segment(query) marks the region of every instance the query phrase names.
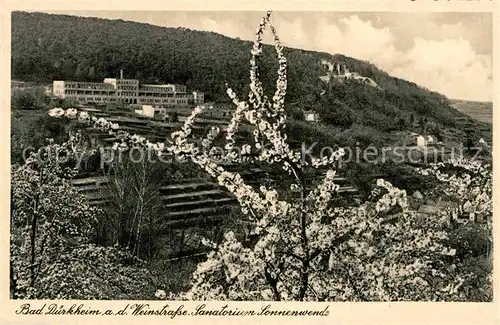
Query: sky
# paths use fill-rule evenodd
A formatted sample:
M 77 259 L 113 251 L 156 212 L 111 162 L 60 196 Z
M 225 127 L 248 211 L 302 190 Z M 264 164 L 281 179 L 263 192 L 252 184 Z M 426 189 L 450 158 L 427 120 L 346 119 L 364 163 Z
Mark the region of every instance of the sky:
M 331 11 L 305 12 L 294 12 L 276 11 L 271 18 L 283 44 L 287 46 L 330 53 L 339 53 L 371 62 L 391 75 L 412 81 L 431 90 L 440 92 L 451 98 L 484 101 L 492 101 L 492 72 L 493 22 L 491 13 L 416 12 L 335 12 Z M 203 12 L 191 11 L 134 11 L 60 11 L 50 13 L 59 13 L 79 16 L 129 20 L 167 27 L 183 27 L 196 30 L 213 31 L 230 37 L 253 41 L 256 28 L 264 12 L 207 11 Z

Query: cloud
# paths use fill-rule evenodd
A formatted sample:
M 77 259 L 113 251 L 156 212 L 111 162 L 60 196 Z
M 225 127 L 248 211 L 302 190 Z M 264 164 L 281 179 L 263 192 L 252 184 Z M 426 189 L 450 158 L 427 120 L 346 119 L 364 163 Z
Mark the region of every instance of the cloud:
M 395 39 L 393 34 L 389 28 L 375 28 L 370 21 L 363 21 L 357 15 L 353 15 L 341 19 L 338 26 L 330 23 L 320 25 L 316 39 L 322 39 L 320 46 L 330 52 L 343 54 L 375 63 L 383 69 L 391 68 L 400 58 L 402 53 L 395 48 Z M 333 35 L 326 37 L 324 35 Z
M 284 19 L 282 20 L 277 20 L 273 22 L 277 30 L 278 35 L 284 46 L 294 47 L 313 50 L 310 46 L 311 38 L 308 28 L 301 19 L 295 19 L 291 21 Z M 266 39 L 268 39 L 272 41 L 271 37 Z
M 419 37 L 417 32 L 406 33 L 411 39 L 402 39 L 404 33 L 400 30 L 396 31 L 387 27 L 377 27 L 368 19 L 363 19 L 356 15 L 348 15 L 334 21 L 324 16 L 314 20 L 298 17 L 291 19 L 275 19 L 275 24 L 281 39 L 286 46 L 333 53 L 341 53 L 355 58 L 369 61 L 394 76 L 412 81 L 431 90 L 440 92 L 452 98 L 490 101 L 492 97 L 492 75 L 491 56 L 478 53 L 469 40 L 460 36 L 464 24 L 440 24 L 430 21 L 426 25 L 424 37 Z M 236 20 L 202 19 L 200 27 L 230 36 L 251 39 L 248 29 Z M 434 35 L 429 34 L 434 29 Z M 442 35 L 437 38 L 436 33 Z
M 430 89 L 441 92 L 452 98 L 459 98 L 475 100 L 492 100 L 492 69 L 490 56 L 477 54 L 468 41 L 462 38 L 437 41 L 418 38 L 414 41 L 414 45 L 405 55 L 406 66 L 394 69 L 392 73 L 403 76 L 413 81 Z
M 360 59 L 369 61 L 392 75 L 412 81 L 431 90 L 440 92 L 451 98 L 492 101 L 492 71 L 491 56 L 478 53 L 469 40 L 461 37 L 459 33 L 463 26 L 462 24 L 441 24 L 431 23 L 436 33 L 442 33 L 440 37 L 433 36 L 432 39 L 412 36 L 412 41 L 397 39 L 402 37 L 387 27 L 375 27 L 370 20 L 364 20 L 355 15 L 351 15 L 341 18 L 335 24 L 324 18 L 317 21 L 315 32 L 311 35 L 304 35 L 302 22 L 289 23 L 285 30 L 289 34 L 293 31 L 300 31 L 293 37 L 288 38 L 294 46 L 332 53 L 340 53 Z M 401 49 L 398 43 L 408 44 Z M 449 34 L 449 38 L 442 37 Z
M 199 20 L 198 24 L 203 28 L 200 29 L 211 31 L 228 36 L 233 38 L 240 37 L 246 33 L 248 34 L 248 31 L 242 30 L 242 26 L 233 20 L 218 20 L 214 18 L 210 17 L 204 17 Z

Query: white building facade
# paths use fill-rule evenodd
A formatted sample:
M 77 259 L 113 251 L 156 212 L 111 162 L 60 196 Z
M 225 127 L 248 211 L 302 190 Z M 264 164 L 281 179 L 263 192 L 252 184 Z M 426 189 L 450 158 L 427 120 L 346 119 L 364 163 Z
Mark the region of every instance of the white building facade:
M 150 84 L 141 85 L 138 80 L 134 79 L 110 78 L 106 78 L 103 83 L 70 81 L 53 81 L 53 95 L 59 98 L 89 104 L 96 104 L 115 103 L 145 105 L 151 105 L 155 107 L 176 108 L 188 107 L 193 104 L 200 104 L 204 102 L 204 93 L 200 91 L 196 91 L 188 93 L 185 85 L 171 84 L 152 85 Z

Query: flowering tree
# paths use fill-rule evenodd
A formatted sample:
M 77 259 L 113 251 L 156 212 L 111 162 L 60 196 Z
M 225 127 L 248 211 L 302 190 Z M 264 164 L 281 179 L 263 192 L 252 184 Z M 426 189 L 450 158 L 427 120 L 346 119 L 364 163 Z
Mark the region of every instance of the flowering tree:
M 429 168 L 421 168 L 417 170 L 422 174 L 426 176 L 430 175 L 436 178 L 441 184 L 435 189 L 435 194 L 454 201 L 458 203 L 458 207 L 454 209 L 449 208 L 443 212 L 451 217 L 452 220 L 456 220 L 460 214 L 467 213 L 472 220 L 479 219 L 485 221 L 487 225 L 491 226 L 492 212 L 492 171 L 489 165 L 483 165 L 480 161 L 468 159 L 463 157 L 457 158 L 453 158 L 445 162 L 430 164 Z
M 191 161 L 207 172 L 238 199 L 242 210 L 253 224 L 258 235 L 258 241 L 251 245 L 239 241 L 233 232 L 228 232 L 220 245 L 205 241 L 212 249 L 206 261 L 200 263 L 194 274 L 191 289 L 177 298 L 204 300 L 312 300 L 326 301 L 441 300 L 464 300 L 463 285 L 467 274 L 447 266 L 455 257 L 455 251 L 444 244 L 447 238 L 446 221 L 423 219 L 407 208 L 406 193 L 383 180 L 377 180 L 378 187 L 369 201 L 353 208 L 341 208 L 333 206 L 332 201 L 339 187 L 334 181 L 336 173 L 334 166 L 344 153 L 341 149 L 322 159 L 302 155 L 288 144 L 285 129 L 285 101 L 287 85 L 287 61 L 283 53 L 283 48 L 267 13 L 258 27 L 250 61 L 250 92 L 246 101 L 240 99 L 229 86 L 226 93 L 237 107 L 224 135 L 217 127 L 212 127 L 204 138 L 196 140 L 191 129 L 196 118 L 207 107 L 197 106 L 186 120 L 181 130 L 174 132 L 166 143 L 151 143 L 145 138 L 120 130 L 118 125 L 71 110 L 69 115 L 98 128 L 109 130 L 110 134 L 121 138 L 121 142 L 114 145 L 116 149 L 126 149 L 135 146 L 147 147 L 160 155 L 168 153 Z M 240 173 L 228 171 L 221 162 L 221 154 L 215 145 L 216 141 L 223 141 L 225 150 L 222 157 L 237 162 L 258 162 L 280 167 L 285 175 L 280 179 L 282 187 L 270 188 L 263 186 L 257 189 L 247 184 Z M 258 63 L 263 50 L 262 37 L 267 26 L 272 32 L 279 65 L 274 96 L 270 99 L 265 95 L 259 76 Z M 236 146 L 236 135 L 243 122 L 253 127 L 253 139 L 240 146 Z M 324 178 L 318 185 L 306 176 L 311 169 L 324 170 Z M 68 115 L 68 110 L 54 109 L 49 113 L 54 116 Z M 167 296 L 160 289 L 157 295 L 161 298 Z
M 11 220 L 11 293 L 13 298 L 34 299 L 110 299 L 140 297 L 147 284 L 152 285 L 148 274 L 139 261 L 135 259 L 129 254 L 114 247 L 102 247 L 94 244 L 95 225 L 101 214 L 99 210 L 90 206 L 86 198 L 73 187 L 69 179 L 76 174 L 75 168 L 65 168 L 64 163 L 72 160 L 78 151 L 80 137 L 77 134 L 61 145 L 52 143 L 31 154 L 23 166 L 12 169 Z
M 492 171 L 490 165 L 484 165 L 479 161 L 462 157 L 460 158 L 453 158 L 445 162 L 430 164 L 429 168 L 423 168 L 418 170 L 422 175 L 432 177 L 439 181 L 432 194 L 454 204 L 440 211 L 441 217 L 449 221 L 451 229 L 448 244 L 456 249 L 457 261 L 450 266 L 461 269 L 467 276 L 463 286 L 469 301 L 491 301 L 492 297 L 492 214 L 493 210 L 492 203 Z

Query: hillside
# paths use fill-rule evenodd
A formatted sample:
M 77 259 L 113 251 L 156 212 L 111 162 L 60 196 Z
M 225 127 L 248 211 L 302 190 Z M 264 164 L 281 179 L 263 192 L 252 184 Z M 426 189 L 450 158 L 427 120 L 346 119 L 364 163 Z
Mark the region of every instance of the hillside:
M 239 94 L 243 92 L 248 81 L 248 68 L 250 42 L 233 39 L 215 33 L 195 31 L 183 28 L 164 28 L 141 23 L 38 13 L 13 12 L 12 17 L 12 79 L 49 83 L 55 79 L 86 80 L 101 81 L 104 77 L 115 77 L 120 69 L 124 69 L 126 77 L 138 79 L 143 82 L 157 82 L 184 83 L 191 89 L 204 90 L 207 100 L 225 100 L 225 83 L 230 84 Z M 429 91 L 410 82 L 390 76 L 370 63 L 338 54 L 331 54 L 287 48 L 285 52 L 289 63 L 289 78 L 288 107 L 297 118 L 301 109 L 312 109 L 318 111 L 326 123 L 346 129 L 358 125 L 372 127 L 384 132 L 406 128 L 419 118 L 453 127 L 456 116 L 463 115 L 450 106 L 448 101 L 443 95 Z M 325 61 L 342 64 L 344 68 L 377 84 L 377 88 L 354 81 L 336 85 L 326 84 L 321 78 L 328 70 L 321 64 Z M 271 94 L 277 63 L 271 48 L 266 46 L 261 65 L 262 81 Z

